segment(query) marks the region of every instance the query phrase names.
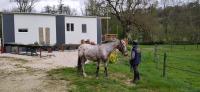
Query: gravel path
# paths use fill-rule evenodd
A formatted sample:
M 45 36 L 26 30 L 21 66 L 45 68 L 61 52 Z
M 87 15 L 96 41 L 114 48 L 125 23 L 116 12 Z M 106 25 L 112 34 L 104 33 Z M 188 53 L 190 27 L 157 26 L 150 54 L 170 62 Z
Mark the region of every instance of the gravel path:
M 48 77 L 46 72 L 52 69 L 54 69 L 66 67 L 75 67 L 77 63 L 77 51 L 67 51 L 63 52 L 54 52 L 50 54 L 48 53 L 42 53 L 43 57 L 41 59 L 37 56 L 32 56 L 34 57 L 21 55 L 7 54 L 0 54 L 0 92 L 66 92 L 67 90 L 67 81 L 61 80 L 55 80 L 51 79 Z

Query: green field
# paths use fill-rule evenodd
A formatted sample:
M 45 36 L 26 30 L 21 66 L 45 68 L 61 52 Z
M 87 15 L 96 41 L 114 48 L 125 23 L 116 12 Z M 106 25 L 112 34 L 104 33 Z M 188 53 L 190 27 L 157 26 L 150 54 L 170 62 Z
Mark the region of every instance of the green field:
M 183 45 L 170 46 L 164 45 L 159 47 L 157 54 L 159 54 L 156 62 L 154 62 L 154 46 L 144 45 L 146 46 L 141 46 L 142 50 L 142 62 L 140 65 L 141 81 L 136 85 L 129 82 L 133 79 L 133 74 L 130 70 L 129 66 L 128 57 L 119 56 L 119 61 L 114 64 L 109 64 L 109 78 L 105 78 L 103 71 L 103 66 L 100 67 L 100 75 L 99 79 L 96 79 L 95 76 L 96 67 L 95 63 L 91 63 L 86 65 L 86 72 L 88 76 L 85 78 L 77 75 L 76 69 L 72 68 L 56 69 L 48 72 L 51 78 L 57 80 L 66 80 L 68 83 L 67 88 L 68 86 L 68 91 L 77 92 L 200 92 L 200 51 L 200 47 L 198 50 L 195 45 L 188 45 L 184 47 Z M 163 55 L 164 52 L 167 52 L 167 66 L 167 70 L 166 77 L 162 77 Z M 168 67 L 174 67 L 179 69 L 170 68 Z M 130 46 L 129 49 L 130 51 Z

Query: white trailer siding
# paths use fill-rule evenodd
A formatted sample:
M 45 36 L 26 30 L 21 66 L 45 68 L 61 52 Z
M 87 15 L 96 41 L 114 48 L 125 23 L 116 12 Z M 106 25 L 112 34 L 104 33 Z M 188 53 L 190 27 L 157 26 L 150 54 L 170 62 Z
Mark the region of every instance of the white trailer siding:
M 39 15 L 27 15 L 19 14 L 15 14 L 14 17 L 14 22 L 15 26 L 14 24 L 15 36 L 15 43 L 32 44 L 35 42 L 39 42 L 39 27 L 43 27 L 45 31 L 46 26 L 48 28 L 50 28 L 50 44 L 55 44 L 56 42 L 56 20 L 55 16 Z M 18 32 L 19 29 L 28 29 L 28 32 Z M 45 39 L 45 34 L 44 37 Z
M 97 43 L 97 18 L 95 17 L 65 17 L 65 44 L 80 44 L 82 39 L 86 40 L 89 39 L 94 42 Z M 67 31 L 66 24 L 68 23 L 73 23 L 74 25 L 74 31 Z M 87 28 L 87 32 L 86 33 L 82 33 L 82 24 L 86 24 Z

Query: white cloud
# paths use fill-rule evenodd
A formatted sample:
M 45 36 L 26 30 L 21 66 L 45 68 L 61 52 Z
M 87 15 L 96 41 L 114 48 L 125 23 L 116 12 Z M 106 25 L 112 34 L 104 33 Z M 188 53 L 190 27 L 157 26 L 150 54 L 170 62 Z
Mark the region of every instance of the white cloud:
M 63 3 L 66 5 L 68 5 L 72 8 L 76 9 L 79 14 L 81 14 L 81 8 L 84 8 L 84 4 L 86 4 L 84 2 L 88 0 L 63 0 Z M 34 8 L 37 12 L 41 12 L 43 10 L 44 6 L 48 5 L 52 6 L 54 5 L 58 5 L 60 0 L 40 0 L 34 7 Z M 9 1 L 11 0 L 0 0 L 0 11 L 5 10 L 10 10 L 15 7 L 16 7 L 16 4 L 12 2 Z M 189 1 L 187 0 L 174 0 L 177 2 L 174 2 L 180 4 L 180 2 L 185 3 Z M 159 5 L 162 6 L 163 4 L 161 1 L 163 0 L 157 0 L 159 1 Z M 195 0 L 189 0 L 190 2 Z
M 56 5 L 55 6 L 59 4 L 59 0 L 40 0 L 39 2 L 35 4 L 34 9 L 39 12 L 43 10 L 44 6 L 48 5 L 52 6 Z M 76 9 L 79 14 L 81 13 L 81 8 L 83 5 L 85 0 L 63 0 L 63 4 L 70 6 L 72 8 Z M 10 10 L 15 7 L 16 7 L 16 4 L 14 3 L 8 2 L 11 0 L 0 0 L 0 11 L 5 10 Z
M 0 3 L 0 11 L 5 10 L 10 10 L 15 7 L 17 6 L 13 3 L 11 2 L 8 1 L 10 0 L 1 0 Z

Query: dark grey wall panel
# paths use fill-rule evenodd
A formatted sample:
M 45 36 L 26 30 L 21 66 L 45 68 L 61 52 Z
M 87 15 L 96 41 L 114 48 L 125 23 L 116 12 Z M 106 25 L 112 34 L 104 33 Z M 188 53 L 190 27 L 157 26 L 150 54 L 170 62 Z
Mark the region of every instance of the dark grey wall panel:
M 102 31 L 101 18 L 97 17 L 97 44 L 101 44 L 102 40 Z
M 65 44 L 65 16 L 63 15 L 57 15 L 56 18 L 56 36 L 57 44 Z
M 15 41 L 15 37 L 14 22 L 14 14 L 3 14 L 3 33 L 4 43 L 16 42 Z

